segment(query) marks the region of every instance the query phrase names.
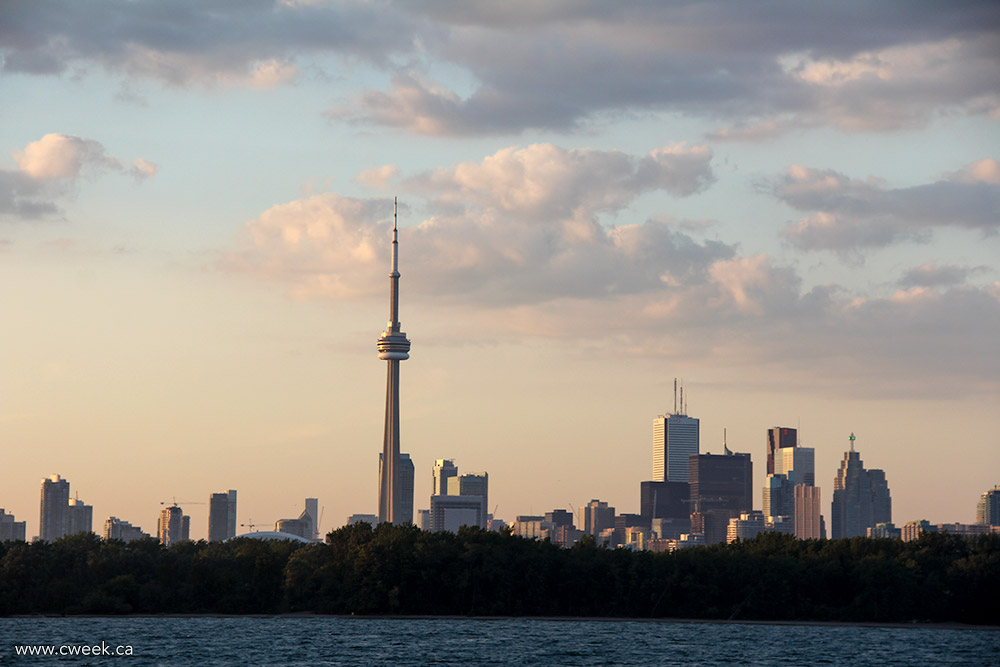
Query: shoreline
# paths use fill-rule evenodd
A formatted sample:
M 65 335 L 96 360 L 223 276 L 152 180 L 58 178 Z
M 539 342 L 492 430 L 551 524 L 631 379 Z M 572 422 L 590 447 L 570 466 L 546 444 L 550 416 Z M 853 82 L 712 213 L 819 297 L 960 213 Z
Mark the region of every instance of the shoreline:
M 448 615 L 384 615 L 322 614 L 310 612 L 291 612 L 272 614 L 230 614 L 208 613 L 144 614 L 89 614 L 81 615 L 59 614 L 14 615 L 0 617 L 0 624 L 6 619 L 40 619 L 44 618 L 85 619 L 179 618 L 207 618 L 306 619 L 389 620 L 501 621 L 581 622 L 624 623 L 630 622 L 647 623 L 704 624 L 797 626 L 822 627 L 844 627 L 1000 631 L 1000 625 L 977 625 L 954 622 L 891 622 L 788 620 L 766 620 L 658 618 L 546 616 L 470 616 Z

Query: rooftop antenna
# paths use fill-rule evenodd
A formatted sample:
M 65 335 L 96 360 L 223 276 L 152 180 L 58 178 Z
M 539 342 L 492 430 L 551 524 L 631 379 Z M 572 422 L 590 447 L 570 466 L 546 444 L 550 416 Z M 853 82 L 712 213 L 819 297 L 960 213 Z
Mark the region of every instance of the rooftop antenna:
M 849 438 L 850 444 L 850 452 L 854 452 L 855 451 L 854 446 L 855 436 L 853 432 L 852 431 Z
M 680 410 L 681 410 L 680 414 L 686 415 L 686 412 L 684 404 L 683 380 L 681 380 L 680 393 Z
M 677 400 L 678 384 L 676 376 L 674 379 L 674 405 L 673 414 L 678 414 L 677 409 L 678 411 L 678 398 Z

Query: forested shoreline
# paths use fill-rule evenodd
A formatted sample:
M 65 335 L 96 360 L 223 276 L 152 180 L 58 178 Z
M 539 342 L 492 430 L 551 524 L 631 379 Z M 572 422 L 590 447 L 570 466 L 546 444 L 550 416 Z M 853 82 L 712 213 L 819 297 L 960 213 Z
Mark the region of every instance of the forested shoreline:
M 433 534 L 408 526 L 358 524 L 329 533 L 326 545 L 242 539 L 222 543 L 184 542 L 165 549 L 153 539 L 124 543 L 81 534 L 49 543 L 0 543 L 0 615 L 49 614 L 258 614 L 297 613 L 392 615 L 607 617 L 790 621 L 890 622 L 951 622 L 1000 625 L 1000 534 L 962 537 L 929 532 L 913 543 L 887 539 L 797 540 L 773 532 L 730 545 L 691 548 L 663 554 L 600 547 L 588 539 L 568 550 L 546 542 L 473 529 Z

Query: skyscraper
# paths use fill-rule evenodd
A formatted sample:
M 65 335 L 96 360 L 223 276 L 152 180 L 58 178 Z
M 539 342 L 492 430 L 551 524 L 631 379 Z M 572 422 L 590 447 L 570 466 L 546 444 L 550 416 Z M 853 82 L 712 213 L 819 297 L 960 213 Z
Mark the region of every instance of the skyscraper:
M 820 517 L 821 513 L 821 488 L 806 484 L 797 484 L 794 488 L 794 502 L 795 506 L 794 519 L 794 536 L 800 539 L 819 539 L 823 537 Z
M 41 485 L 40 516 L 40 526 L 39 539 L 46 541 L 53 541 L 67 534 L 69 527 L 69 500 L 70 486 L 68 481 L 56 474 L 42 480 Z
M 7 514 L 3 508 L 0 508 L 0 543 L 7 541 L 26 541 L 26 521 L 16 521 L 13 514 Z
M 477 496 L 483 498 L 484 516 L 488 509 L 488 485 L 489 477 L 487 472 L 464 474 L 458 477 L 459 488 L 458 493 L 463 496 Z
M 768 474 L 763 492 L 763 514 L 767 517 L 786 516 L 791 517 L 794 513 L 794 485 L 782 474 Z
M 394 199 L 394 218 L 390 283 L 390 318 L 377 343 L 379 359 L 388 361 L 383 452 L 383 463 L 381 467 L 379 497 L 379 522 L 401 523 L 401 494 L 398 470 L 400 449 L 399 363 L 409 358 L 410 342 L 402 331 L 398 316 L 398 283 L 400 274 L 398 270 L 398 233 L 396 221 L 396 204 Z
M 321 529 L 319 523 L 320 518 L 318 512 L 318 498 L 305 498 L 305 508 L 304 512 L 312 518 L 312 536 L 311 534 L 308 539 L 319 540 L 319 532 Z
M 399 497 L 398 509 L 399 513 L 395 524 L 413 523 L 414 465 L 408 453 L 401 452 L 397 461 L 398 499 Z M 384 453 L 379 453 L 379 479 L 381 480 Z
M 783 474 L 792 485 L 805 484 L 811 486 L 815 485 L 815 449 L 810 447 L 783 447 L 774 451 L 774 474 Z
M 692 532 L 704 534 L 706 545 L 726 542 L 729 519 L 739 517 L 741 513 L 748 512 L 752 509 L 752 461 L 749 453 L 728 453 L 719 455 L 690 455 L 690 491 Z
M 167 547 L 179 542 L 189 540 L 189 533 L 190 517 L 184 514 L 180 507 L 175 504 L 163 508 L 159 516 L 157 528 L 157 537 L 162 544 Z
M 106 519 L 104 526 L 103 538 L 106 540 L 119 540 L 126 542 L 151 537 L 137 526 L 133 526 L 130 522 L 122 520 L 113 516 L 111 516 Z
M 439 459 L 434 462 L 433 476 L 432 495 L 448 495 L 449 491 L 448 480 L 457 476 L 459 470 L 452 460 L 443 459 Z
M 850 449 L 845 454 L 835 481 L 832 506 L 831 537 L 836 539 L 866 535 L 868 528 L 880 523 L 891 523 L 891 498 L 884 471 L 878 469 L 866 470 L 858 452 L 854 450 L 855 435 L 850 433 Z
M 642 481 L 640 485 L 640 514 L 649 519 L 688 519 L 690 512 L 688 505 L 690 497 L 689 484 L 684 482 L 652 481 Z
M 67 527 L 67 535 L 72 535 L 87 532 L 92 532 L 93 514 L 93 507 L 85 504 L 77 498 L 69 500 L 67 511 L 68 524 Z
M 603 530 L 615 528 L 616 508 L 603 501 L 592 499 L 584 508 L 583 530 L 587 535 L 599 536 Z
M 792 428 L 784 427 L 774 427 L 767 430 L 767 463 L 766 474 L 775 474 L 774 456 L 777 449 L 797 446 L 797 430 Z
M 653 419 L 653 470 L 652 481 L 689 482 L 689 461 L 692 454 L 696 455 L 700 452 L 699 443 L 699 433 L 700 423 L 698 419 L 687 416 L 683 412 L 679 414 L 660 415 Z
M 237 491 L 231 489 L 225 493 L 215 493 L 210 496 L 209 511 L 208 542 L 220 542 L 235 536 L 237 503 Z
M 989 490 L 982 494 L 977 504 L 976 520 L 977 524 L 995 526 L 1000 526 L 1000 485 L 996 485 L 992 490 Z
M 413 524 L 413 513 L 414 481 L 415 471 L 413 462 L 408 453 L 400 453 L 398 475 L 399 492 L 400 496 L 399 501 L 399 516 L 394 523 L 402 523 Z

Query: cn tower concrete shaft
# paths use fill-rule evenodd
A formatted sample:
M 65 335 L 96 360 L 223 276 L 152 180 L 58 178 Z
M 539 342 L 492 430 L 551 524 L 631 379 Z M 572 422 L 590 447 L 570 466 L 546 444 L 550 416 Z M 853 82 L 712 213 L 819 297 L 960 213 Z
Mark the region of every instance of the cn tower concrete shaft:
M 390 281 L 390 319 L 377 344 L 379 358 L 388 361 L 384 437 L 379 489 L 379 522 L 396 523 L 400 521 L 400 493 L 398 476 L 400 447 L 399 363 L 409 358 L 410 342 L 401 330 L 398 315 L 398 283 L 400 275 L 398 269 L 398 231 L 396 221 L 396 203 L 394 199 L 394 219 Z

